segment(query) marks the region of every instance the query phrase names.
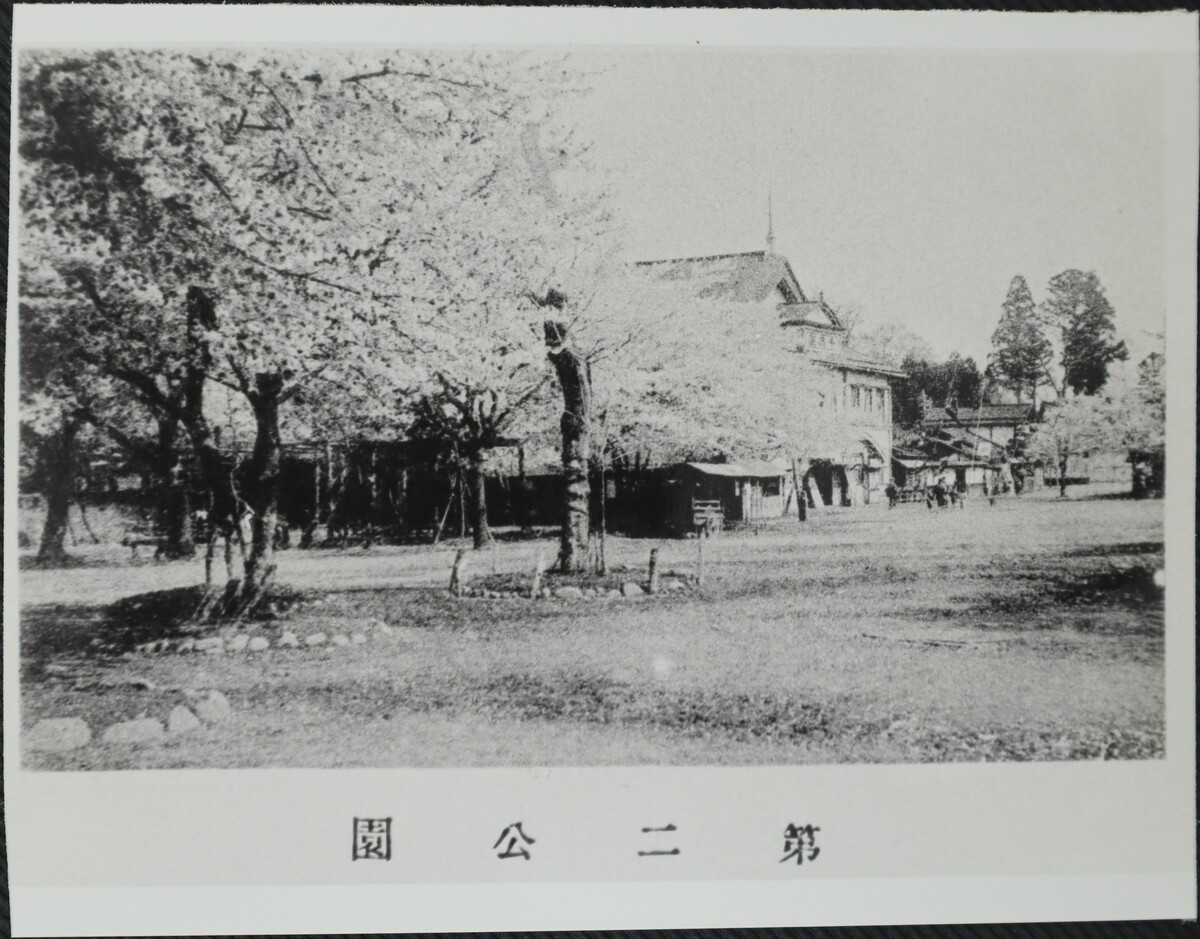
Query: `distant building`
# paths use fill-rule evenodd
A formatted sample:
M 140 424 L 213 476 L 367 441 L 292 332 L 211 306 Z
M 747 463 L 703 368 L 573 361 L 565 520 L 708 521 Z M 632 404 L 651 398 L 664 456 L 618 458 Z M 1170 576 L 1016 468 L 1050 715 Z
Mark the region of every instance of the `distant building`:
M 1036 408 L 1028 403 L 985 404 L 972 408 L 950 407 L 927 413 L 921 425 L 921 440 L 913 446 L 896 449 L 893 467 L 898 485 L 908 489 L 924 489 L 943 476 L 948 484 L 978 488 L 984 491 L 1014 491 L 1037 487 L 1039 481 L 1035 466 L 1024 457 L 1024 444 L 1038 419 Z
M 1010 404 L 984 404 L 975 408 L 947 409 L 927 415 L 922 424 L 928 436 L 941 438 L 953 443 L 956 451 L 961 455 L 989 461 L 1005 453 L 1012 455 L 1015 439 L 1020 444 L 1022 438 L 1039 419 L 1034 405 L 1027 403 Z

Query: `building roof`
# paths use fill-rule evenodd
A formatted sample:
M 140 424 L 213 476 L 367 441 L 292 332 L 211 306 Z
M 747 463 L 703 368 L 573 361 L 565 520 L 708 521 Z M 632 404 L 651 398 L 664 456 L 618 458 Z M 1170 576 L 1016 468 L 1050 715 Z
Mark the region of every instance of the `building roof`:
M 907 377 L 905 372 L 885 364 L 847 354 L 836 352 L 820 353 L 811 360 L 819 364 L 835 368 L 872 373 L 894 378 L 903 378 Z
M 787 471 L 780 463 L 768 461 L 741 463 L 710 463 L 688 462 L 687 466 L 707 475 L 742 478 L 773 478 L 786 475 Z
M 698 298 L 760 303 L 774 299 L 783 325 L 803 325 L 840 331 L 844 328 L 836 314 L 821 297 L 808 299 L 786 257 L 767 251 L 745 252 L 637 262 L 636 266 L 654 274 L 665 282 L 677 282 L 686 287 Z
M 726 299 L 738 302 L 762 302 L 772 298 L 784 304 L 803 304 L 809 302 L 787 260 L 782 256 L 764 251 L 745 252 L 637 262 L 637 266 L 667 282 L 677 282 L 700 299 Z
M 900 465 L 909 472 L 925 470 L 933 470 L 939 472 L 943 472 L 948 469 L 967 467 L 980 467 L 987 468 L 994 465 L 984 460 L 966 458 L 959 456 L 950 456 L 948 457 L 932 457 L 925 460 L 919 460 L 893 457 L 893 462 Z
M 948 409 L 926 419 L 925 424 L 931 426 L 1003 426 L 1027 423 L 1036 419 L 1033 405 L 1026 403 L 1014 404 L 987 404 L 974 408 L 958 408 L 952 417 Z
M 798 326 L 844 334 L 845 328 L 835 312 L 819 295 L 815 300 L 806 296 L 787 259 L 770 251 L 743 252 L 637 262 L 636 267 L 669 284 L 676 283 L 698 299 L 731 301 L 745 303 L 764 303 L 774 299 L 781 326 L 790 327 Z M 826 366 L 876 374 L 892 378 L 905 378 L 905 373 L 886 364 L 829 350 L 812 360 Z
M 844 328 L 836 314 L 821 297 L 816 300 L 780 303 L 778 308 L 782 321 L 781 325 L 788 326 L 802 325 L 844 332 Z

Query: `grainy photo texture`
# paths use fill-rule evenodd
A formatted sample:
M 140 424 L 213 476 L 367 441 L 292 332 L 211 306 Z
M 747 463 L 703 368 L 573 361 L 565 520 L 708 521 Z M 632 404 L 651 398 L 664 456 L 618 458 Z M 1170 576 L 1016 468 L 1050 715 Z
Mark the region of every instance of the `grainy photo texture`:
M 1164 144 L 1156 60 L 1148 55 L 667 50 L 554 51 L 254 47 L 24 52 L 18 60 L 21 756 L 26 769 L 722 765 L 1151 759 L 1164 757 Z

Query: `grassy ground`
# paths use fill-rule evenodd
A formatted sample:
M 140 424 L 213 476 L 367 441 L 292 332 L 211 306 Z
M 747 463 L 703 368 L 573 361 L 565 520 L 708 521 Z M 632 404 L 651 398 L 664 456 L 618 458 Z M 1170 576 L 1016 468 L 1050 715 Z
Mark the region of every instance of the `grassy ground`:
M 1163 615 L 1153 572 L 1162 567 L 1162 503 L 1040 497 L 929 512 L 922 505 L 833 512 L 705 542 L 705 586 L 700 590 L 642 600 L 451 599 L 444 591 L 454 547 L 292 552 L 281 555 L 280 579 L 319 598 L 249 631 L 263 635 L 367 632 L 374 618 L 394 627 L 363 645 L 216 655 L 120 654 L 121 642 L 171 635 L 178 625 L 139 598 L 112 606 L 119 598 L 195 581 L 199 567 L 189 563 L 131 566 L 114 556 L 68 571 L 27 571 L 22 574 L 22 725 L 47 717 L 84 717 L 95 742 L 65 754 L 25 752 L 26 765 L 51 769 L 207 766 L 397 766 L 805 763 L 1156 757 L 1163 755 Z M 162 719 L 189 689 L 220 688 L 234 704 L 232 720 L 142 747 L 96 743 L 107 724 L 144 715 Z M 608 560 L 641 581 L 650 547 L 659 547 L 661 570 L 695 572 L 697 543 L 609 538 Z M 472 556 L 474 576 L 531 574 L 539 552 L 554 556 L 548 541 L 510 543 Z M 117 651 L 96 652 L 97 637 Z

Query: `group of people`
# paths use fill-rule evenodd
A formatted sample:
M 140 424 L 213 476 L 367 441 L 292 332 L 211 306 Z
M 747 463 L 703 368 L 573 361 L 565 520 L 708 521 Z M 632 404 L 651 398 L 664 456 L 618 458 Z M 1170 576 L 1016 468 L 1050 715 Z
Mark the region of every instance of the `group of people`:
M 964 508 L 968 491 L 966 481 L 958 478 L 953 485 L 948 483 L 946 477 L 943 475 L 938 477 L 935 483 L 925 490 L 925 500 L 927 508 L 932 510 L 935 504 L 940 508 L 945 508 L 949 505 Z M 885 488 L 889 508 L 894 508 L 898 503 L 900 493 L 894 482 L 889 482 Z
M 963 479 L 957 479 L 952 485 L 947 483 L 946 475 L 940 475 L 932 487 L 926 489 L 926 503 L 927 509 L 932 510 L 935 504 L 940 508 L 945 508 L 949 505 L 965 508 L 968 487 Z

